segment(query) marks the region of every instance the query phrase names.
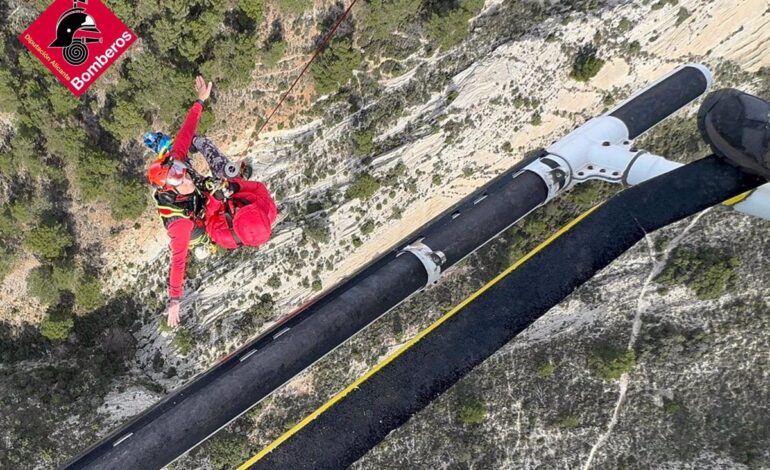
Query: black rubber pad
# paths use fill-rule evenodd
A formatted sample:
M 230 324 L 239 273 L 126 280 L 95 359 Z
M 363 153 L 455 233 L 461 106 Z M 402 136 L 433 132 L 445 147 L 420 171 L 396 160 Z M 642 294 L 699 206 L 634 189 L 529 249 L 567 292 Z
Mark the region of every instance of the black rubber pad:
M 477 365 L 490 356 L 591 277 L 651 232 L 760 185 L 764 180 L 744 173 L 714 155 L 662 175 L 623 192 L 606 203 L 517 269 L 513 271 L 351 392 L 250 467 L 254 469 L 334 469 L 347 467 L 455 383 Z
M 645 91 L 614 111 L 610 115 L 619 119 L 625 123 L 629 132 L 629 139 L 634 139 L 654 126 L 676 111 L 701 95 L 708 89 L 708 83 L 706 77 L 700 69 L 687 65 L 651 88 Z

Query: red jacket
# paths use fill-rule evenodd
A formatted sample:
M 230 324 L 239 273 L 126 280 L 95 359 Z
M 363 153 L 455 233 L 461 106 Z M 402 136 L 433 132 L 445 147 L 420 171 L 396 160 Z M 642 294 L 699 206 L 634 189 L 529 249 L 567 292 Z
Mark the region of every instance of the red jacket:
M 166 227 L 170 239 L 171 261 L 169 276 L 169 298 L 178 299 L 182 297 L 189 246 L 193 233 L 197 232 L 202 236 L 204 228 L 214 242 L 225 248 L 236 248 L 238 244 L 232 244 L 230 235 L 224 215 L 224 205 L 208 193 L 196 194 L 189 197 L 201 197 L 206 205 L 205 214 L 205 222 L 199 218 L 198 214 L 191 213 L 172 216 Z M 247 208 L 238 208 L 236 226 L 243 231 L 244 245 L 257 246 L 267 241 L 271 233 L 271 227 L 277 216 L 277 209 L 264 184 L 233 177 L 232 181 L 240 186 L 239 192 L 232 196 L 231 200 L 238 200 L 248 204 Z M 175 140 L 170 152 L 172 157 L 181 160 L 186 160 L 188 151 L 202 112 L 202 105 L 197 101 L 191 108 Z
M 169 275 L 169 298 L 176 299 L 183 297 L 183 287 L 188 251 L 188 247 L 193 231 L 197 225 L 193 218 L 187 217 L 179 217 L 169 223 L 166 227 L 170 239 L 171 257 L 171 263 Z M 203 108 L 201 101 L 196 101 L 191 107 L 179 132 L 174 141 L 170 154 L 174 158 L 180 160 L 186 160 L 189 147 L 196 132 Z
M 243 245 L 255 247 L 267 242 L 271 235 L 272 226 L 277 216 L 277 208 L 264 183 L 244 180 L 240 178 L 234 178 L 229 181 L 239 184 L 239 191 L 231 196 L 226 202 L 219 201 L 208 193 L 204 194 L 206 207 L 203 221 L 196 217 L 179 218 L 168 224 L 167 229 L 171 242 L 171 264 L 169 278 L 169 298 L 181 298 L 183 294 L 183 286 L 190 240 L 195 229 L 204 227 L 207 234 L 215 244 L 227 249 L 233 249 Z M 234 217 L 230 222 L 234 225 L 232 230 L 225 215 L 225 204 L 229 204 Z M 233 232 L 237 233 L 238 241 L 234 239 Z

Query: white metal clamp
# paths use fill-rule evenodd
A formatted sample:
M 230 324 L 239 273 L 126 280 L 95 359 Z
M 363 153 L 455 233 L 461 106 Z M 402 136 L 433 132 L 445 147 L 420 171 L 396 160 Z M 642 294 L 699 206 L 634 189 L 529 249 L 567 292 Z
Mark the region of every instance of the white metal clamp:
M 428 275 L 428 279 L 426 287 L 431 287 L 437 283 L 441 274 L 441 267 L 446 261 L 446 255 L 442 252 L 433 250 L 422 242 L 423 238 L 405 247 L 399 252 L 397 257 L 406 252 L 414 254 L 423 265 Z

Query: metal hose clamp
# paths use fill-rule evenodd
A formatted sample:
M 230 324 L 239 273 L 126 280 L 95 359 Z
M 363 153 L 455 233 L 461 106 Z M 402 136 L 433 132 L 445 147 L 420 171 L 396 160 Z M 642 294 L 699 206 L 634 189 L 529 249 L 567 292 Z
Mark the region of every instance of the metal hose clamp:
M 423 265 L 428 275 L 428 279 L 426 287 L 431 287 L 437 283 L 441 274 L 441 267 L 446 261 L 446 255 L 442 252 L 433 250 L 422 242 L 423 238 L 405 247 L 399 252 L 397 257 L 406 252 L 414 254 Z

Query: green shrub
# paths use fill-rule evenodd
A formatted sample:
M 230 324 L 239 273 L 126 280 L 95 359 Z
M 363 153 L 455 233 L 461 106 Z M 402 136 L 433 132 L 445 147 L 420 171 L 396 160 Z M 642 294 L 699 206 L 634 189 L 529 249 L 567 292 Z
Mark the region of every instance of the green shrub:
M 110 117 L 102 121 L 103 127 L 112 134 L 116 139 L 123 141 L 141 136 L 146 129 L 148 129 L 150 124 L 146 118 L 144 112 L 133 98 L 127 100 L 119 98 L 116 103 L 112 108 L 112 112 Z
M 703 157 L 709 152 L 708 146 L 701 137 L 697 127 L 696 120 L 675 116 L 656 126 L 655 130 L 636 142 L 637 146 L 648 150 L 658 155 L 663 155 L 682 163 L 687 163 Z
M 171 342 L 171 345 L 178 351 L 180 355 L 186 356 L 192 349 L 194 345 L 194 340 L 193 335 L 191 331 L 185 328 L 180 328 L 176 333 L 174 337 Z
M 201 451 L 207 454 L 212 466 L 216 469 L 235 468 L 249 458 L 250 454 L 249 450 L 248 437 L 226 431 L 221 431 L 210 439 L 201 447 Z
M 14 90 L 11 84 L 14 82 L 12 74 L 8 70 L 0 69 L 0 111 L 13 113 L 16 112 L 18 105 L 18 99 Z
M 757 95 L 760 96 L 766 97 L 770 96 L 770 67 L 765 66 L 759 69 L 756 73 L 754 79 L 758 82 L 757 91 Z
M 77 275 L 76 268 L 72 262 L 65 260 L 66 261 L 56 263 L 53 267 L 51 278 L 51 281 L 55 286 L 61 290 L 68 290 L 73 291 L 77 283 Z
M 458 7 L 447 11 L 432 14 L 427 25 L 427 35 L 429 40 L 443 49 L 448 49 L 462 42 L 468 36 L 468 20 L 479 13 L 484 4 L 484 0 L 464 0 Z
M 521 95 L 516 95 L 513 99 L 513 106 L 518 109 L 525 107 L 529 108 L 531 106 L 531 102 L 529 98 L 526 98 Z
M 318 279 L 314 279 L 311 285 L 311 288 L 313 292 L 317 292 L 322 290 L 322 284 L 320 280 Z
M 108 193 L 112 216 L 117 220 L 135 219 L 143 213 L 147 206 L 147 188 L 136 180 L 128 180 L 116 178 L 112 181 L 113 185 L 111 189 Z
M 45 265 L 34 268 L 28 273 L 26 281 L 28 294 L 38 299 L 41 303 L 53 305 L 58 303 L 60 299 L 60 289 L 52 280 L 52 267 Z
M 198 129 L 198 134 L 205 134 L 206 130 L 213 126 L 215 122 L 215 117 L 213 112 L 210 108 L 206 108 L 201 115 L 201 118 L 199 122 Z
M 524 220 L 524 225 L 522 226 L 522 230 L 533 239 L 538 240 L 545 239 L 548 234 L 550 229 L 549 224 L 544 220 L 535 218 Z
M 581 184 L 571 190 L 569 194 L 570 194 L 572 201 L 582 209 L 587 210 L 602 201 L 604 194 L 601 185 L 596 182 L 590 181 Z
M 682 24 L 685 21 L 691 16 L 691 14 L 688 9 L 684 7 L 680 7 L 680 8 L 677 14 L 677 19 L 675 25 L 678 26 Z
M 563 417 L 559 420 L 558 425 L 561 428 L 569 429 L 578 427 L 580 425 L 580 421 L 578 417 L 573 415 L 568 415 Z
M 240 86 L 248 85 L 259 52 L 254 37 L 247 34 L 240 34 L 220 38 L 215 42 L 210 55 L 211 59 L 203 64 L 201 71 L 207 78 L 213 80 L 220 87 L 225 90 Z
M 107 155 L 102 152 L 89 150 L 81 155 L 79 163 L 76 168 L 76 176 L 79 190 L 84 200 L 86 201 L 103 199 L 105 195 L 104 186 L 113 182 L 117 174 L 117 168 L 118 162 L 109 158 Z
M 329 230 L 328 224 L 325 219 L 316 217 L 307 221 L 307 222 L 304 228 L 304 235 L 309 239 L 318 243 L 327 243 L 329 240 L 330 231 Z
M 162 333 L 168 333 L 174 331 L 174 328 L 169 325 L 168 323 L 168 319 L 167 315 L 161 315 L 159 319 L 159 321 L 158 330 Z
M 16 260 L 16 254 L 10 249 L 6 247 L 0 249 L 0 282 L 2 282 L 7 274 L 12 270 L 15 264 Z M 3 245 L 8 242 L 3 241 Z
M 115 106 L 121 106 L 122 102 L 127 101 L 137 106 L 131 112 L 139 112 L 139 115 L 125 117 L 136 120 L 130 123 L 126 136 L 137 139 L 149 128 L 145 117 L 162 122 L 167 126 L 172 126 L 175 122 L 179 123 L 187 112 L 190 106 L 192 75 L 172 67 L 155 54 L 149 53 L 143 53 L 128 59 L 125 66 L 124 79 L 117 85 L 125 90 L 116 101 Z M 163 70 L 163 80 L 157 80 L 158 70 Z M 201 72 L 209 79 L 214 79 L 205 73 L 205 64 L 201 68 Z M 110 126 L 104 125 L 109 131 Z
M 239 0 L 238 5 L 244 13 L 257 24 L 261 23 L 263 17 L 264 1 L 262 0 Z
M 420 20 L 422 5 L 422 0 L 368 0 L 364 2 L 359 2 L 357 8 L 354 12 L 358 37 L 357 41 L 366 51 L 367 56 L 373 59 L 383 58 L 380 69 L 384 74 L 397 73 L 404 68 L 397 61 L 404 59 L 420 48 L 420 37 L 416 35 L 395 35 L 393 31 L 401 31 L 405 25 L 418 25 Z
M 487 405 L 483 400 L 467 397 L 463 401 L 460 405 L 459 414 L 459 418 L 461 422 L 467 425 L 482 423 L 486 419 L 487 411 Z
M 297 16 L 303 13 L 312 7 L 312 0 L 280 0 L 277 4 L 278 7 L 282 12 L 290 15 Z
M 268 47 L 261 52 L 261 58 L 263 63 L 266 67 L 271 68 L 275 67 L 284 55 L 286 47 L 286 41 L 280 40 L 270 44 Z
M 353 45 L 351 40 L 347 38 L 333 40 L 329 45 L 317 58 L 313 63 L 310 68 L 316 84 L 316 91 L 320 94 L 328 94 L 336 92 L 339 88 L 347 84 L 353 75 L 353 71 L 359 66 L 362 60 L 361 53 Z
M 367 200 L 379 189 L 380 185 L 379 181 L 369 174 L 367 173 L 360 173 L 356 177 L 347 189 L 345 195 L 347 200 L 357 198 L 363 200 Z
M 281 285 L 282 284 L 280 278 L 277 274 L 273 274 L 268 280 L 266 284 L 270 287 L 274 289 L 278 289 Z
M 54 112 L 59 118 L 68 118 L 76 111 L 80 102 L 66 87 L 57 85 L 48 89 L 48 97 Z
M 623 33 L 627 32 L 631 30 L 633 26 L 633 24 L 628 18 L 624 17 L 619 21 L 616 31 L 619 33 Z
M 92 310 L 104 304 L 105 299 L 101 289 L 101 284 L 98 279 L 91 277 L 86 277 L 81 280 L 75 290 L 75 297 L 77 305 L 87 310 Z
M 19 172 L 19 167 L 18 163 L 11 155 L 10 151 L 2 151 L 0 154 L 0 172 L 8 176 L 14 176 Z
M 538 377 L 543 378 L 551 377 L 554 373 L 557 367 L 553 363 L 549 361 L 544 364 L 538 369 L 537 373 Z
M 630 372 L 636 365 L 635 351 L 624 348 L 619 348 L 609 345 L 602 345 L 588 358 L 589 366 L 596 375 L 606 380 L 615 380 L 620 378 L 622 374 Z
M 673 401 L 667 400 L 664 404 L 664 411 L 668 414 L 676 414 L 680 411 L 681 407 L 682 406 L 677 403 Z
M 257 303 L 252 306 L 246 313 L 246 315 L 252 318 L 264 321 L 271 319 L 274 315 L 274 302 L 271 295 L 267 294 L 263 294 Z
M 11 242 L 18 234 L 21 224 L 16 221 L 11 214 L 9 206 L 5 205 L 6 206 L 0 206 L 0 245 L 10 248 L 11 246 Z
M 35 197 L 31 199 L 20 199 L 16 201 L 8 206 L 8 212 L 10 216 L 16 224 L 21 226 L 35 224 L 39 221 L 42 213 L 46 210 L 50 208 L 50 202 L 44 198 L 40 197 Z
M 569 76 L 577 81 L 587 82 L 592 78 L 597 75 L 603 66 L 605 61 L 596 56 L 596 47 L 588 45 L 581 48 L 574 59 L 571 72 Z
M 222 19 L 220 15 L 217 11 L 216 3 L 213 3 L 214 8 L 205 8 L 197 18 L 185 21 L 184 28 L 177 43 L 176 48 L 179 54 L 190 62 L 194 62 L 201 57 L 207 46 L 218 31 Z
M 708 247 L 700 247 L 694 250 L 681 248 L 674 251 L 668 264 L 655 280 L 665 285 L 684 285 L 694 290 L 697 297 L 703 300 L 717 298 L 734 285 L 736 278 L 735 269 L 739 264 L 738 258 L 732 257 L 721 251 Z
M 61 127 L 52 125 L 45 127 L 44 131 L 47 151 L 51 154 L 55 155 L 70 163 L 76 163 L 84 150 L 87 137 L 85 131 L 78 127 Z
M 74 239 L 63 224 L 56 222 L 45 225 L 38 226 L 27 232 L 24 242 L 25 246 L 36 256 L 46 259 L 57 259 L 65 254 L 66 249 L 74 245 Z
M 142 215 L 147 205 L 147 187 L 135 180 L 123 178 L 118 174 L 118 162 L 110 158 L 104 153 L 97 151 L 88 151 L 81 156 L 80 161 L 75 172 L 81 194 L 86 201 L 106 199 L 113 217 L 118 220 L 132 220 Z M 104 190 L 106 186 L 110 187 L 109 191 Z
M 373 220 L 369 219 L 367 219 L 361 226 L 361 232 L 363 235 L 367 235 L 373 232 L 375 228 L 375 224 Z
M 30 80 L 21 81 L 17 90 L 17 95 L 19 99 L 19 106 L 17 110 L 17 122 L 24 127 L 31 129 L 39 129 L 42 123 L 50 122 L 52 113 L 47 91 L 48 85 L 42 80 Z M 32 59 L 32 55 L 27 54 L 28 57 Z M 35 77 L 42 77 L 36 74 Z M 40 63 L 35 58 L 34 61 Z
M 54 309 L 49 314 L 40 324 L 40 331 L 42 335 L 52 341 L 65 341 L 74 327 L 74 320 L 70 312 L 63 309 Z
M 33 137 L 19 132 L 13 136 L 10 142 L 10 147 L 11 151 L 10 158 L 14 161 L 14 165 L 22 167 L 30 173 L 34 175 L 39 175 L 44 173 L 43 165 L 39 158 L 38 153 L 35 147 L 35 141 Z
M 396 185 L 402 181 L 404 176 L 407 174 L 407 167 L 403 162 L 399 162 L 399 163 L 389 170 L 382 183 L 386 186 L 392 186 Z M 394 192 L 391 197 L 395 196 Z
M 374 128 L 368 128 L 354 133 L 353 132 L 352 137 L 354 145 L 354 149 L 353 154 L 357 156 L 361 156 L 370 154 L 374 148 L 373 140 L 374 134 Z

